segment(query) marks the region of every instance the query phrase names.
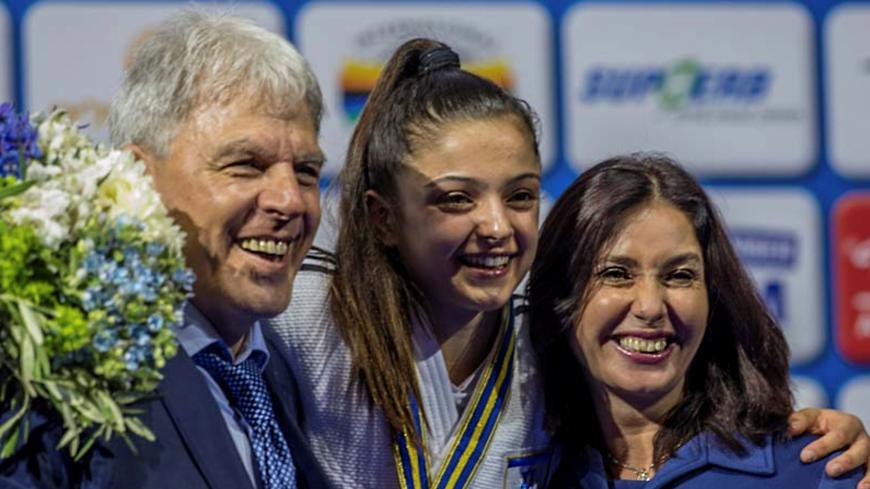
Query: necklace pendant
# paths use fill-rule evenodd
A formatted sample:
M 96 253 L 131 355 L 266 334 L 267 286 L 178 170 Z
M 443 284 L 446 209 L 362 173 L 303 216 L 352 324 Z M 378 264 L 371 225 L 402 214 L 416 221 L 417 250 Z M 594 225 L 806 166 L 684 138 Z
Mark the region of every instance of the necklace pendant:
M 642 481 L 649 481 L 650 479 L 650 475 L 648 471 L 646 470 L 641 470 L 637 472 L 637 480 Z

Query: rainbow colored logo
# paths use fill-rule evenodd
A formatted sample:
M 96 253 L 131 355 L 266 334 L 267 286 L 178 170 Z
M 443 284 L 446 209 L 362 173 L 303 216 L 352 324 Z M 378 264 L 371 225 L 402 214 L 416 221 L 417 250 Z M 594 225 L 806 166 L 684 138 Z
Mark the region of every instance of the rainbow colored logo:
M 385 63 L 380 61 L 368 61 L 359 59 L 349 58 L 344 61 L 340 76 L 340 84 L 342 91 L 342 105 L 347 121 L 354 123 L 358 118 L 364 106 L 368 96 L 375 84 L 382 70 Z M 508 61 L 502 57 L 491 60 L 463 64 L 463 69 L 492 81 L 507 91 L 512 91 L 514 84 L 514 77 Z

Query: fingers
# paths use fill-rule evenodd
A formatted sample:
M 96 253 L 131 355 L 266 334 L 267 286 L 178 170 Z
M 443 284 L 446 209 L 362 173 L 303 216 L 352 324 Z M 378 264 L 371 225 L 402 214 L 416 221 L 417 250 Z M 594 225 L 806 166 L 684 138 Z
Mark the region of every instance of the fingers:
M 793 437 L 800 435 L 806 432 L 809 427 L 815 423 L 822 409 L 814 408 L 806 408 L 799 411 L 792 413 L 788 420 L 788 434 Z
M 807 445 L 800 453 L 800 458 L 804 463 L 809 463 L 819 459 L 845 446 L 847 442 L 845 432 L 840 430 L 834 429 Z M 857 464 L 847 464 L 849 468 L 854 468 Z M 814 431 L 811 426 L 810 431 Z M 831 463 L 835 462 L 832 459 Z
M 865 465 L 865 473 L 863 478 L 858 487 L 865 486 L 870 489 L 870 476 L 867 471 L 868 463 L 870 456 L 870 437 L 865 433 L 860 436 L 849 446 L 848 450 L 829 461 L 826 465 L 825 469 L 827 474 L 832 477 L 836 477 L 845 473 L 857 467 Z

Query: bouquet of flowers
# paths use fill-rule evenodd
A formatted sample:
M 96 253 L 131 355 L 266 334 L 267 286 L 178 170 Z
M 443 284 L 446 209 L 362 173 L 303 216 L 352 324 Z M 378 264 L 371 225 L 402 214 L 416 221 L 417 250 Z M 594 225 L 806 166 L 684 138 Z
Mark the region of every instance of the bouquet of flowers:
M 171 325 L 180 319 L 182 303 L 191 295 L 194 274 L 184 266 L 182 251 L 185 235 L 168 215 L 143 168 L 129 152 L 110 150 L 89 141 L 62 111 L 32 117 L 16 114 L 9 103 L 0 105 L 0 411 L 8 413 L 0 426 L 0 457 L 7 457 L 27 435 L 30 410 L 41 410 L 64 426 L 59 448 L 65 447 L 76 458 L 83 456 L 97 439 L 119 435 L 129 442 L 129 432 L 153 441 L 153 433 L 137 419 L 134 403 L 152 394 L 161 379 L 160 369 L 177 349 Z

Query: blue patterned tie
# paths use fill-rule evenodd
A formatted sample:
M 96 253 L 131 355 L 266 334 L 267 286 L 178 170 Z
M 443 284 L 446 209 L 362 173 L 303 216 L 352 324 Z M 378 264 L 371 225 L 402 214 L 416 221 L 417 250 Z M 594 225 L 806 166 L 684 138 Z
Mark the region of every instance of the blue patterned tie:
M 230 398 L 230 402 L 241 414 L 251 428 L 250 442 L 265 489 L 296 488 L 296 478 L 295 469 L 290 451 L 282 432 L 275 418 L 269 393 L 254 357 L 255 352 L 242 363 L 235 365 L 231 361 L 228 350 L 216 341 L 193 356 L 194 362 L 208 372 L 219 383 Z

